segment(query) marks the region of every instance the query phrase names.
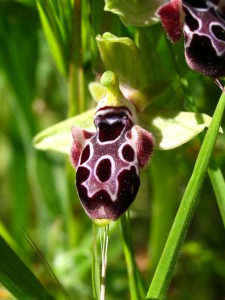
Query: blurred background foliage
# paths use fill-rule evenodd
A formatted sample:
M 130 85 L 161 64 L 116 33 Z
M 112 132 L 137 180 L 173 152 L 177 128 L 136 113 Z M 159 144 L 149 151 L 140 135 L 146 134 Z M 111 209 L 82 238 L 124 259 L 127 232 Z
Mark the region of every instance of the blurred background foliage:
M 88 83 L 98 78 L 105 70 L 100 58 L 94 36 L 108 31 L 119 36 L 127 36 L 136 41 L 138 35 L 144 37 L 157 52 L 166 76 L 173 76 L 173 87 L 166 96 L 158 98 L 156 105 L 180 110 L 184 110 L 192 105 L 190 98 L 195 100 L 195 106 L 199 111 L 212 115 L 220 94 L 219 89 L 211 80 L 189 70 L 185 65 L 182 42 L 169 46 L 159 23 L 145 28 L 125 27 L 117 16 L 104 11 L 104 1 L 77 1 L 83 8 L 80 16 L 78 7 L 74 14 L 72 0 L 56 1 L 57 5 L 50 1 L 32 0 L 8 1 L 0 0 L 0 97 L 1 101 L 0 120 L 0 233 L 57 299 L 64 299 L 60 292 L 60 287 L 48 276 L 40 255 L 31 246 L 26 239 L 24 232 L 28 233 L 50 265 L 64 287 L 73 299 L 93 299 L 91 275 L 93 234 L 91 221 L 87 218 L 78 200 L 74 185 L 74 172 L 70 166 L 69 158 L 59 154 L 37 152 L 32 145 L 32 138 L 39 131 L 55 123 L 95 105 L 92 100 L 88 90 Z M 141 189 L 131 209 L 131 229 L 136 261 L 146 282 L 150 282 L 158 261 L 188 180 L 191 175 L 200 144 L 197 137 L 190 142 L 176 149 L 163 152 L 155 151 L 150 167 L 142 172 Z M 225 238 L 224 229 L 210 181 L 206 178 L 201 195 L 201 199 L 185 241 L 167 299 L 177 299 L 219 300 L 225 296 Z M 117 224 L 110 229 L 107 280 L 107 299 L 130 299 L 126 268 Z M 55 6 L 55 18 L 49 26 L 55 30 L 48 32 L 48 43 L 40 19 L 40 6 L 50 12 Z M 225 176 L 225 143 L 224 136 L 219 136 L 215 150 L 215 157 Z M 6 299 L 11 297 L 2 286 L 0 290 L 0 299 Z M 189 91 L 185 90 L 181 77 L 188 81 Z M 80 33 L 76 33 L 79 17 L 82 24 Z M 179 67 L 179 73 L 171 62 L 175 58 Z

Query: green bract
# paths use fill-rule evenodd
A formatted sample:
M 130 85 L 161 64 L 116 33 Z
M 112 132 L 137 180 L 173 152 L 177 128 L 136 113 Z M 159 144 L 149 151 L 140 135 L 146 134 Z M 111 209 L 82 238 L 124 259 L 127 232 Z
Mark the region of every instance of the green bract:
M 101 37 L 99 34 L 96 38 L 101 57 L 106 69 L 113 71 L 118 77 L 121 89 L 126 98 L 130 100 L 137 106 L 139 110 L 143 110 L 145 106 L 151 103 L 171 85 L 171 79 L 165 75 L 165 71 L 160 66 L 160 59 L 152 47 L 150 42 L 143 38 L 140 38 L 139 43 L 142 47 L 142 50 L 130 39 L 126 37 L 118 37 L 109 33 L 104 33 Z M 149 55 L 146 55 L 145 51 L 143 51 L 145 48 L 149 49 Z M 152 66 L 159 66 L 156 68 Z
M 110 70 L 116 73 L 118 77 L 120 82 L 127 84 L 136 89 L 139 85 L 139 76 L 136 76 L 139 74 L 140 62 L 139 55 L 140 57 L 139 49 L 135 43 L 130 39 L 126 37 L 122 37 L 118 38 L 118 37 L 109 33 L 104 33 L 102 36 L 98 35 L 96 39 L 99 50 L 106 69 Z
M 161 4 L 165 3 L 165 1 L 159 0 L 138 0 L 140 1 L 135 0 L 131 1 L 124 0 L 120 1 L 116 0 L 105 0 L 105 9 L 106 11 L 110 11 L 118 15 L 123 23 L 127 26 L 148 26 L 157 22 L 159 20 L 158 19 L 155 13 L 158 8 Z

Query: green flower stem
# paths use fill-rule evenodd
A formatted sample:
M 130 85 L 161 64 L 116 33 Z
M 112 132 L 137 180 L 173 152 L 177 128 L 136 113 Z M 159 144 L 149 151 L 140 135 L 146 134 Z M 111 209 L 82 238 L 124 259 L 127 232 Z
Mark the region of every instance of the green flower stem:
M 201 148 L 191 177 L 188 184 L 178 211 L 172 227 L 163 252 L 149 289 L 147 295 L 147 299 L 164 299 L 166 295 L 180 251 L 183 242 L 194 212 L 199 198 L 198 198 L 209 163 L 217 137 L 225 107 L 225 94 L 223 93 L 220 98 L 218 104 L 214 113 L 212 121 L 206 134 Z
M 129 212 L 128 212 L 120 218 L 120 222 L 122 235 L 123 245 L 126 262 L 127 266 L 129 285 L 131 300 L 143 300 L 145 297 L 146 292 L 145 291 L 138 268 L 137 268 L 134 256 L 132 244 L 131 239 L 130 227 L 129 216 Z

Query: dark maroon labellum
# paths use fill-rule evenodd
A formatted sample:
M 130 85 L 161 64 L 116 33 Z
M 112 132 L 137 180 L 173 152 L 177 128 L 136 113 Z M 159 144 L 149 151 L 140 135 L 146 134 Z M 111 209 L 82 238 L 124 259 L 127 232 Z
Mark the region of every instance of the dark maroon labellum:
M 179 32 L 183 31 L 184 35 L 186 61 L 190 68 L 203 74 L 215 78 L 225 77 L 225 0 L 172 0 L 159 8 L 158 13 L 161 19 L 164 28 L 171 41 L 174 42 L 180 39 Z
M 133 124 L 131 112 L 125 107 L 105 107 L 96 112 L 95 119 L 96 133 L 88 133 L 77 126 L 72 127 L 72 132 L 74 140 L 72 147 L 71 158 L 74 165 L 77 170 L 76 177 L 76 183 L 77 189 L 81 203 L 88 216 L 92 219 L 97 220 L 102 219 L 115 220 L 126 211 L 135 198 L 139 188 L 140 183 L 139 176 L 139 169 L 147 165 L 153 150 L 153 139 L 152 135 L 140 127 Z M 80 157 L 77 161 L 78 153 Z

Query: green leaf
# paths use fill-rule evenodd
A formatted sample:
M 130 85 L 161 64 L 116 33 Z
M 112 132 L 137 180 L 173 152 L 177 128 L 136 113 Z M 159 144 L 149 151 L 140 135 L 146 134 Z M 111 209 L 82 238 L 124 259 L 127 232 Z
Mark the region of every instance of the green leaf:
M 33 143 L 36 149 L 43 150 L 51 150 L 59 152 L 66 154 L 69 154 L 71 149 L 72 141 L 71 127 L 75 125 L 87 130 L 93 131 L 95 129 L 93 121 L 95 109 L 91 109 L 91 110 L 56 124 L 42 131 L 35 136 L 33 140 Z
M 29 123 L 31 132 L 34 128 L 34 118 L 32 117 L 31 100 L 34 96 L 35 77 L 38 51 L 38 40 L 37 36 L 38 28 L 38 15 L 35 9 L 24 4 L 14 1 L 0 1 L 0 38 L 1 42 L 0 53 L 0 67 L 3 72 L 0 76 L 4 78 L 5 74 L 13 92 L 17 98 L 18 105 L 21 105 L 21 110 Z M 13 103 L 13 97 L 9 97 L 7 101 Z
M 38 280 L 23 262 L 17 255 L 8 245 L 0 235 L 0 281 L 17 299 L 26 300 L 36 300 L 34 299 L 41 300 L 39 299 L 48 300 L 52 300 L 54 299 L 46 290 Z
M 17 251 L 20 251 L 21 249 L 20 250 L 17 244 L 8 231 L 3 223 L 0 220 L 0 237 L 1 235 L 3 239 L 4 237 L 4 240 L 8 243 L 11 248 Z
M 151 132 L 155 138 L 156 143 L 155 148 L 161 150 L 167 150 L 175 148 L 180 146 L 189 141 L 201 132 L 210 125 L 211 121 L 211 117 L 205 114 L 188 112 L 183 112 L 169 111 L 164 110 L 160 111 L 154 111 L 150 114 L 141 113 L 140 117 L 140 121 L 144 128 Z
M 105 0 L 105 5 L 104 9 L 118 15 L 123 23 L 127 26 L 148 26 L 157 22 L 159 20 L 158 19 L 155 14 L 160 5 L 164 3 L 166 1 L 160 0 L 134 0 L 130 1 L 124 0 L 117 1 L 119 0 Z

